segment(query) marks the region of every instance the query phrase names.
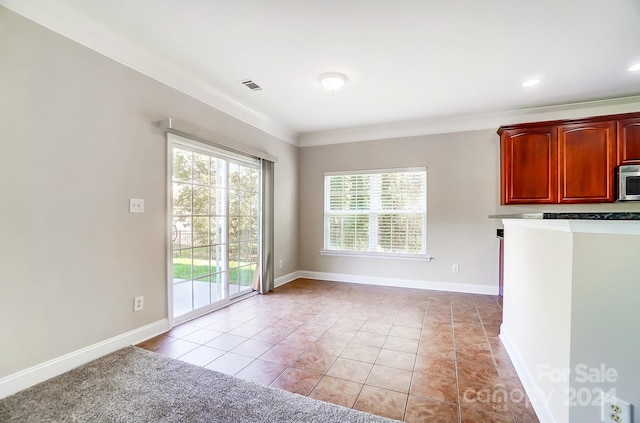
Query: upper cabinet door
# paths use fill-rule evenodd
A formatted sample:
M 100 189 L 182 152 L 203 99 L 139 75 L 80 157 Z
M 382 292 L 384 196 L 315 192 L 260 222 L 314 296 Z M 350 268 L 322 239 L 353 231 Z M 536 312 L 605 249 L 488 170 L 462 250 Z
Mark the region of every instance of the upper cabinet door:
M 557 146 L 556 135 L 553 127 L 541 127 L 541 128 L 505 130 L 501 135 L 501 182 L 501 204 L 527 204 L 554 203 L 558 200 L 556 195 L 557 177 Z
M 611 202 L 615 201 L 615 189 L 614 172 L 616 157 L 616 122 L 598 122 L 558 126 L 558 181 L 559 203 L 580 203 Z
M 618 121 L 618 141 L 617 145 L 618 155 L 618 165 L 640 164 L 640 118 L 630 119 Z

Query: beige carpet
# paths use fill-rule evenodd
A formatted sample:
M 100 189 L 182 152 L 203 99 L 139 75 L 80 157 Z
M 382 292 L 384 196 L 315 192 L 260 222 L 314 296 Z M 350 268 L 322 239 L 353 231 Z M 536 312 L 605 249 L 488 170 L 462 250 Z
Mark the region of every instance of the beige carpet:
M 389 423 L 393 420 L 326 403 L 273 388 L 267 387 L 179 361 L 171 359 L 134 347 L 128 347 L 4 399 L 0 401 L 0 422 L 223 422 L 227 423 L 300 422 L 336 423 L 353 422 Z

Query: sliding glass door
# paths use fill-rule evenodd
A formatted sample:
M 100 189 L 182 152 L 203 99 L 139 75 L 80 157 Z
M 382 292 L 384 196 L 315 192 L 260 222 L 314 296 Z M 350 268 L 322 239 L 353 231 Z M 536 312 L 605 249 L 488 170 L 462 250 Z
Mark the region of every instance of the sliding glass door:
M 260 229 L 260 192 L 261 180 L 260 163 L 256 160 L 170 134 L 169 142 L 171 166 L 170 196 L 171 200 L 170 295 L 173 299 L 173 319 L 184 320 L 218 306 L 238 296 L 251 292 L 259 261 Z
M 227 244 L 229 252 L 229 293 L 230 297 L 240 294 L 250 289 L 253 283 L 258 262 L 260 223 L 259 214 L 260 196 L 259 188 L 260 170 L 240 164 L 230 162 L 229 169 L 229 189 L 228 240 Z

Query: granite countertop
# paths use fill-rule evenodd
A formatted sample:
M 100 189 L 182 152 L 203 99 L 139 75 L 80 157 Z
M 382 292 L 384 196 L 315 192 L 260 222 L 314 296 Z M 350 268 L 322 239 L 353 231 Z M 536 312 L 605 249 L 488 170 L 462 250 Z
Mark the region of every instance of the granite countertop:
M 640 220 L 640 212 L 594 212 L 590 213 L 580 212 L 557 212 L 555 213 L 543 212 L 541 213 L 506 214 L 504 215 L 490 215 L 489 218 L 504 219 L 543 219 L 582 220 Z

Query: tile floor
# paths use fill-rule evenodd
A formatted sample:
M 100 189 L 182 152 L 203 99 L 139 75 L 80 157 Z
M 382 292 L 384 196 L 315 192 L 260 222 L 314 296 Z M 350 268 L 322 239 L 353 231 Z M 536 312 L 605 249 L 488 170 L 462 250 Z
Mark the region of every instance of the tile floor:
M 325 401 L 408 422 L 515 423 L 539 422 L 498 336 L 502 310 L 495 296 L 465 294 L 298 279 L 265 295 L 258 295 L 178 326 L 164 334 L 144 342 L 138 346 L 164 355 L 249 380 Z

